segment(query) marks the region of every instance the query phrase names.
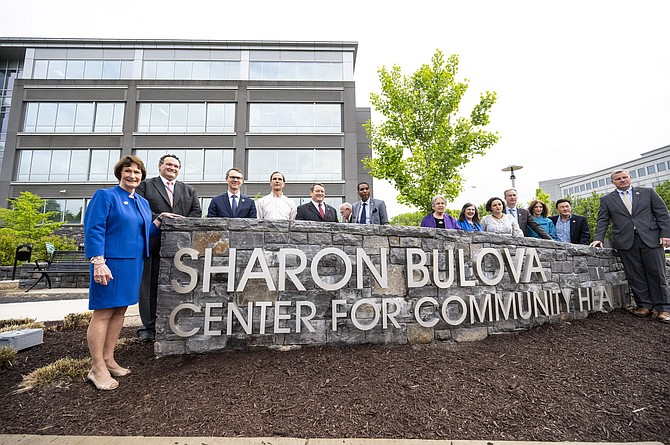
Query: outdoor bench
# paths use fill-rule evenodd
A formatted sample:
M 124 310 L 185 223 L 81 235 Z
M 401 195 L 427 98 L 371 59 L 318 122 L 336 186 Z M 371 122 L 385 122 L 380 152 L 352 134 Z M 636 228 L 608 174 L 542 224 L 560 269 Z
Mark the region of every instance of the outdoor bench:
M 35 287 L 41 280 L 46 279 L 49 289 L 51 289 L 52 285 L 50 277 L 51 274 L 81 274 L 90 272 L 90 263 L 86 256 L 84 251 L 55 250 L 46 264 L 35 261 L 36 267 L 34 273 L 39 273 L 42 275 L 25 291 L 27 292 Z

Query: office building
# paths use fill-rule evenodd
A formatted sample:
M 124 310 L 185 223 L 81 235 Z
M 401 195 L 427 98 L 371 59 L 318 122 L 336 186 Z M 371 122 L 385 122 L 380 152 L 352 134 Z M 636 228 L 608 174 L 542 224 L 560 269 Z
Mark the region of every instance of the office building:
M 585 198 L 591 196 L 594 192 L 601 195 L 611 192 L 613 188 L 610 178 L 611 172 L 617 169 L 627 169 L 632 177 L 634 186 L 653 187 L 666 181 L 670 180 L 670 144 L 663 147 L 641 154 L 639 158 L 590 173 L 574 176 L 543 181 L 538 184 L 544 192 L 548 193 L 553 201 L 568 196 L 575 198 Z
M 0 38 L 0 124 L 0 201 L 19 196 L 21 191 L 30 191 L 47 200 L 48 210 L 60 210 L 62 219 L 75 225 L 82 222 L 86 203 L 96 189 L 117 184 L 111 168 L 121 156 L 132 154 L 144 159 L 150 177 L 158 174 L 158 158 L 167 152 L 177 154 L 183 163 L 179 178 L 197 188 L 205 213 L 211 198 L 225 191 L 225 172 L 234 165 L 245 172 L 244 193 L 252 197 L 269 193 L 270 174 L 277 169 L 286 174 L 285 194 L 301 202 L 309 199 L 309 186 L 315 181 L 324 183 L 329 205 L 356 199 L 356 183 L 371 180 L 359 161 L 371 153 L 362 124 L 370 118 L 370 108 L 356 108 L 353 76 L 357 49 L 356 42 L 206 41 Z

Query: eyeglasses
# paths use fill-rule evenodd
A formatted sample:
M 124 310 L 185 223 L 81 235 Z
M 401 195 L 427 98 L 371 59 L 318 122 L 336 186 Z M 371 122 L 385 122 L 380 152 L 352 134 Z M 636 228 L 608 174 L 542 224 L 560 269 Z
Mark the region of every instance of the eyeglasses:
M 236 180 L 240 181 L 243 180 L 243 177 L 239 176 L 227 176 L 227 179 Z

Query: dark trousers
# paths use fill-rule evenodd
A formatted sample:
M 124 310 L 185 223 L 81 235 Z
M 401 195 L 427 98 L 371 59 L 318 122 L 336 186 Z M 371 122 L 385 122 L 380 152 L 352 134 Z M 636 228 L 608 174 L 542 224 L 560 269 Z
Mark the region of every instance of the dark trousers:
M 160 259 L 159 253 L 153 253 L 148 257 L 144 259 L 144 269 L 140 287 L 139 312 L 143 326 L 143 328 L 138 329 L 138 333 L 144 330 L 154 332 L 155 330 L 156 313 L 158 280 Z
M 633 292 L 638 307 L 644 307 L 651 310 L 662 311 L 670 311 L 670 294 L 665 273 L 665 258 L 664 249 L 659 246 L 651 248 L 644 243 L 636 232 L 632 248 L 627 250 L 618 250 L 630 288 Z

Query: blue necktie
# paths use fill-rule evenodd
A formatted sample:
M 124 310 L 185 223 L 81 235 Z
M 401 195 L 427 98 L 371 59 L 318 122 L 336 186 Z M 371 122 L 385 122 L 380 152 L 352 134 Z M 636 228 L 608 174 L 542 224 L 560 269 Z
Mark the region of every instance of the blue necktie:
M 238 204 L 237 203 L 237 197 L 236 195 L 232 195 L 232 215 L 233 217 L 237 217 Z
M 359 223 L 361 224 L 365 224 L 367 223 L 366 214 L 366 202 L 362 203 L 362 209 Z

